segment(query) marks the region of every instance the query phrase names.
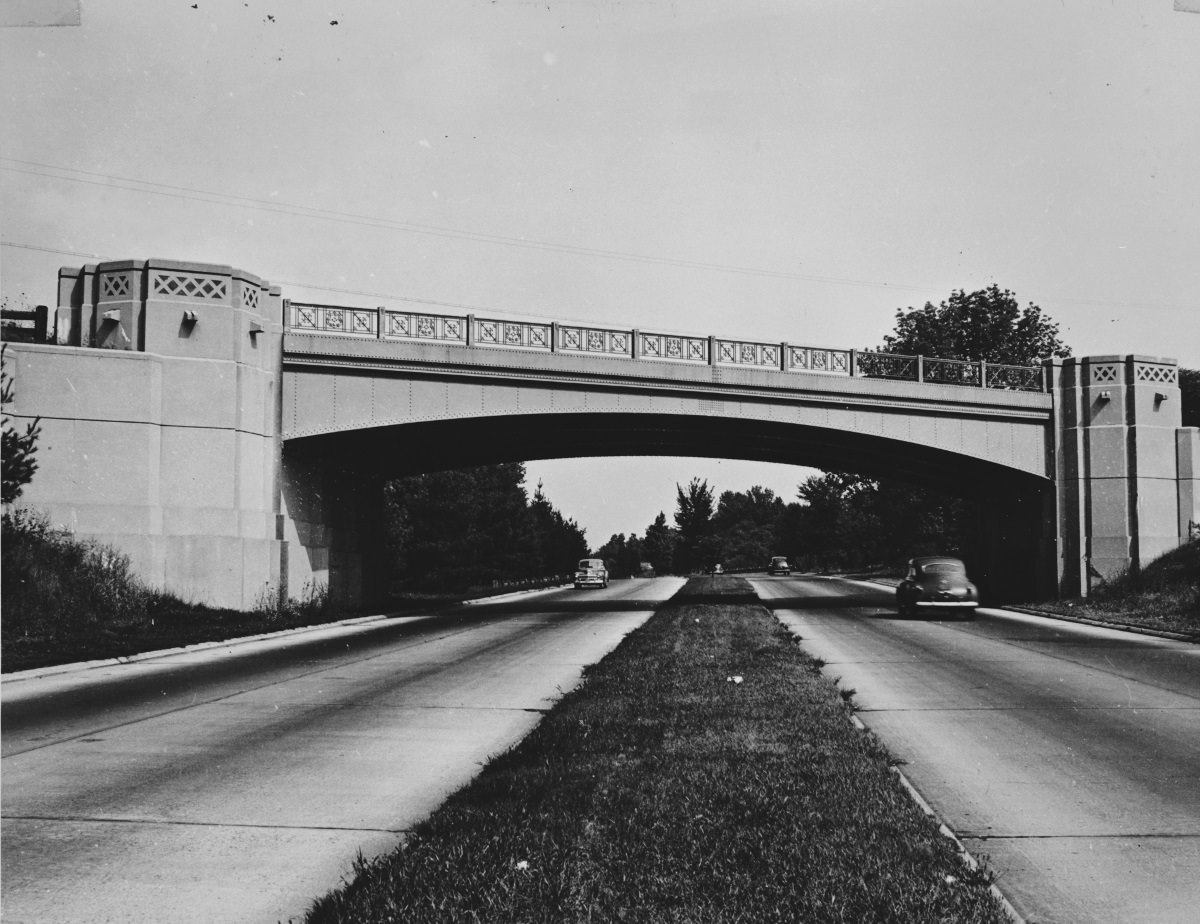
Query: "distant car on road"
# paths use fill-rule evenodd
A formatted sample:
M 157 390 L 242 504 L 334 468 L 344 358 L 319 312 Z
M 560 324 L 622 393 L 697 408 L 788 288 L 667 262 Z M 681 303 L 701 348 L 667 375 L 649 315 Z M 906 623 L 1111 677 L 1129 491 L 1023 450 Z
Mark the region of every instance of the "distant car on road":
M 767 570 L 769 575 L 779 575 L 790 576 L 791 569 L 787 558 L 782 556 L 771 557 Z
M 579 561 L 574 577 L 574 585 L 577 590 L 586 587 L 598 587 L 607 588 L 609 581 L 609 575 L 605 560 L 601 558 L 584 558 Z
M 910 559 L 907 573 L 896 589 L 897 608 L 901 618 L 940 610 L 971 615 L 978 605 L 978 590 L 968 577 L 964 563 L 959 559 L 946 556 L 923 556 Z
M 723 574 L 724 572 L 723 565 L 720 563 L 716 563 L 711 566 L 710 571 L 711 574 Z

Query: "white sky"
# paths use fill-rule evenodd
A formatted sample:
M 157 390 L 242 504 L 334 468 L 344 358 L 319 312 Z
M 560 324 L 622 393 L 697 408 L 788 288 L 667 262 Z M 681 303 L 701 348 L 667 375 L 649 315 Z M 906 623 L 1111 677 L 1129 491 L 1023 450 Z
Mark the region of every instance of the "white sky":
M 240 0 L 83 1 L 80 27 L 0 28 L 0 290 L 52 305 L 57 267 L 107 259 L 159 257 L 232 264 L 283 286 L 287 297 L 343 304 L 439 303 L 477 312 L 848 347 L 877 346 L 899 309 L 997 283 L 1048 311 L 1077 355 L 1131 352 L 1170 356 L 1200 368 L 1200 15 L 1174 11 L 1172 0 L 911 0 L 731 0 L 724 2 L 633 0 L 443 0 L 327 2 Z M 641 532 L 659 510 L 673 514 L 676 484 L 700 474 L 720 491 L 764 484 L 790 500 L 806 470 L 738 462 L 589 460 L 530 463 L 530 478 L 599 545 L 613 532 Z

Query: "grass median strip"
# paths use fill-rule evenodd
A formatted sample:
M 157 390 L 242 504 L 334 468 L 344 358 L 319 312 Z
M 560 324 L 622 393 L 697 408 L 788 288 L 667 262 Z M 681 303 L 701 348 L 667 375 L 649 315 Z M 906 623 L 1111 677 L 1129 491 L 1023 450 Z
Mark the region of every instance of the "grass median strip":
M 984 873 L 967 870 L 953 845 L 904 791 L 881 744 L 849 723 L 845 698 L 737 577 L 697 578 L 601 662 L 589 668 L 580 687 L 563 698 L 522 743 L 491 761 L 476 780 L 450 798 L 390 856 L 359 864 L 354 882 L 316 901 L 307 922 L 463 921 L 816 922 L 1007 922 Z

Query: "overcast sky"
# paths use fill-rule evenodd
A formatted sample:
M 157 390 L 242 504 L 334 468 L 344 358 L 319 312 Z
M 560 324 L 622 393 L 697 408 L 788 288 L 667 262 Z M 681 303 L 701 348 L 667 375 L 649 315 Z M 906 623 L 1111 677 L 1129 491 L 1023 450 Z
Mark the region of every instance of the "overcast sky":
M 653 0 L 427 0 L 348 3 L 244 0 L 83 1 L 80 26 L 0 29 L 0 287 L 9 298 L 54 304 L 57 267 L 107 259 L 158 257 L 231 264 L 279 284 L 289 298 L 344 304 L 416 304 L 427 310 L 544 318 L 842 347 L 875 346 L 893 326 L 895 310 L 996 283 L 1048 311 L 1077 355 L 1137 352 L 1200 364 L 1200 15 L 1174 11 L 1172 0 L 657 1 Z M 659 510 L 673 514 L 676 483 L 700 474 L 720 491 L 764 484 L 791 500 L 805 469 L 726 461 L 572 460 L 529 464 L 530 478 L 599 545 L 613 532 L 641 532 Z

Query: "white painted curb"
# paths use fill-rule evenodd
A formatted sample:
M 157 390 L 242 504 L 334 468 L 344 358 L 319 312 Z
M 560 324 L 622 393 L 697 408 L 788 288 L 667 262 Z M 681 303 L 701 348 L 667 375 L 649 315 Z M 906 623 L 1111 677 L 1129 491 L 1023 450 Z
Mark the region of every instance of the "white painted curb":
M 899 767 L 893 766 L 891 768 L 910 796 L 926 815 L 938 823 L 940 832 L 954 843 L 963 862 L 972 870 L 978 870 L 980 865 L 957 836 L 920 794 Z M 988 886 L 990 891 L 1002 906 L 1005 912 L 1015 924 L 1027 924 L 1026 920 L 1020 915 L 996 885 L 993 883 Z M 851 714 L 850 719 L 856 728 L 865 733 L 871 731 L 856 715 Z

